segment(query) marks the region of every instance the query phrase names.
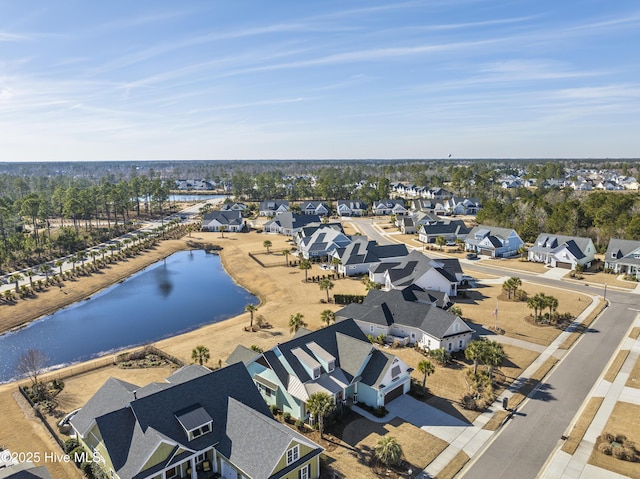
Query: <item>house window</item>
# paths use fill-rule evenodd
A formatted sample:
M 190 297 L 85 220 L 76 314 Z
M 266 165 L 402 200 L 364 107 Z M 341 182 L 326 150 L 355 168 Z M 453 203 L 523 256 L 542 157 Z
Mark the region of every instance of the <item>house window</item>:
M 332 372 L 335 368 L 335 363 L 334 361 L 330 361 L 328 364 L 328 372 Z
M 297 445 L 287 451 L 287 465 L 291 464 L 299 459 L 299 446 Z
M 299 479 L 309 479 L 310 477 L 310 465 L 308 464 L 303 467 L 300 470 L 298 475 Z
M 459 348 L 462 348 L 463 346 L 463 340 L 460 340 L 459 344 Z
M 452 349 L 452 343 L 448 343 L 448 350 L 451 351 Z
M 314 379 L 318 379 L 320 376 L 320 368 L 315 368 L 313 371 L 313 375 Z
M 166 478 L 169 479 L 170 479 L 177 476 L 177 467 L 174 466 L 173 468 L 167 470 L 166 473 Z
M 202 453 L 197 456 L 196 461 L 198 463 L 200 463 L 204 461 L 206 457 L 206 453 Z

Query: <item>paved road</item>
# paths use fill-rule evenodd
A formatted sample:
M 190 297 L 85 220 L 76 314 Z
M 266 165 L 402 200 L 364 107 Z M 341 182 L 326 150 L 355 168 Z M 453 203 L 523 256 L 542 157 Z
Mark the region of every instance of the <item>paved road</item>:
M 516 476 L 520 479 L 535 478 L 567 429 L 571 421 L 608 362 L 615 352 L 637 314 L 638 300 L 630 295 L 624 295 L 624 300 L 615 302 L 592 326 L 592 331 L 584 335 L 525 405 L 520 408 L 514 417 L 479 457 L 477 461 L 470 464 L 460 476 L 466 479 L 502 478 L 510 479 Z

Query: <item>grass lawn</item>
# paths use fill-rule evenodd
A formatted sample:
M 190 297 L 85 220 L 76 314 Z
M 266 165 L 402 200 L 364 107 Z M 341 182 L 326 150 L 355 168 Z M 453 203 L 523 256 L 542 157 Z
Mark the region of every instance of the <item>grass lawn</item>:
M 640 406 L 618 401 L 612 412 L 603 431 L 617 435 L 622 434 L 626 436 L 628 440 L 636 443 L 640 442 L 640 429 L 638 426 L 638 417 L 640 417 Z M 619 460 L 611 456 L 606 455 L 597 450 L 597 443 L 589 459 L 588 463 L 598 467 L 630 477 L 640 478 L 640 463 L 635 463 Z
M 632 281 L 627 281 L 619 280 L 617 275 L 600 272 L 599 273 L 583 272 L 583 279 L 578 281 L 586 283 L 595 283 L 599 285 L 607 284 L 609 286 L 615 286 L 621 288 L 630 289 L 634 289 L 639 283 Z
M 469 460 L 469 456 L 463 451 L 461 450 L 436 477 L 436 479 L 453 479 L 456 475 Z
M 628 379 L 625 385 L 626 387 L 640 388 L 640 357 L 636 362 L 632 370 L 629 375 Z
M 640 335 L 640 327 L 634 327 L 629 335 L 630 338 L 637 339 Z
M 590 425 L 598 410 L 604 400 L 604 397 L 592 397 L 589 401 L 578 420 L 569 434 L 569 436 L 562 446 L 562 450 L 567 453 L 573 455 L 582 440 L 586 431 Z
M 477 288 L 467 293 L 467 298 L 455 298 L 456 304 L 462 309 L 463 317 L 485 328 L 493 327 L 496 319 L 493 313 L 497 305 L 498 311 L 498 327 L 503 329 L 507 336 L 542 345 L 547 346 L 563 331 L 552 325 L 536 325 L 525 319 L 533 314 L 524 301 L 507 300 L 502 289 L 502 284 L 480 284 Z M 591 298 L 586 295 L 524 282 L 522 288 L 530 297 L 541 292 L 553 296 L 558 299 L 559 306 L 558 313 L 569 313 L 576 318 L 591 302 Z
M 491 260 L 491 264 L 497 267 L 501 268 L 505 268 L 523 271 L 524 272 L 537 273 L 541 274 L 549 270 L 543 263 L 531 262 L 532 261 L 523 260 L 520 258 L 504 258 L 500 259 Z
M 403 456 L 404 464 L 395 470 L 384 474 L 385 477 L 398 478 L 406 477 L 409 468 L 416 472 L 425 467 L 449 445 L 444 441 L 416 427 L 397 418 L 385 424 L 376 423 L 368 420 L 352 412 L 346 419 L 328 429 L 324 439 L 320 440 L 317 432 L 308 433 L 309 437 L 326 448 L 324 464 L 329 468 L 340 472 L 345 479 L 354 477 L 366 479 L 380 477 L 376 473 L 375 462 L 372 458 L 376 443 L 382 436 L 392 436 L 397 439 L 403 450 Z
M 477 418 L 480 412 L 466 409 L 462 406 L 461 400 L 468 390 L 465 373 L 466 369 L 472 366 L 472 362 L 467 360 L 463 357 L 455 359 L 446 367 L 435 364 L 435 372 L 427 378 L 426 384 L 428 393 L 424 399 L 426 403 L 460 419 L 465 420 L 470 423 Z M 504 380 L 496 386 L 496 395 L 501 391 L 524 371 L 537 357 L 537 353 L 530 350 L 524 349 L 509 345 L 503 345 L 507 358 L 496 377 Z M 412 348 L 398 348 L 387 350 L 397 356 L 415 370 L 410 374 L 421 384 L 423 376 L 417 369 L 417 364 L 426 357 Z
M 607 371 L 603 379 L 610 382 L 613 382 L 625 361 L 629 353 L 629 350 L 622 350 L 618 352 L 616 357 Z

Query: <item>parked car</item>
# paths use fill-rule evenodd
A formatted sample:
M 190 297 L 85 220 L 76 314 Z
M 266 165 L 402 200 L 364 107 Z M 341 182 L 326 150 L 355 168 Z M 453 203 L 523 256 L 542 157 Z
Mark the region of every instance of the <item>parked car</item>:
M 473 260 L 471 259 L 475 259 L 477 258 L 477 254 L 475 253 L 469 253 L 466 255 L 466 259 Z

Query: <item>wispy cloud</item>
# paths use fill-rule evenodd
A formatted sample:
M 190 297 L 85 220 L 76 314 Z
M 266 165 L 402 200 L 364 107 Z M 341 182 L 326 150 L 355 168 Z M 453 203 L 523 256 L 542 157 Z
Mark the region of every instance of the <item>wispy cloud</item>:
M 7 32 L 0 31 L 0 42 L 17 42 L 31 40 L 33 39 L 33 36 L 26 34 L 19 34 Z

